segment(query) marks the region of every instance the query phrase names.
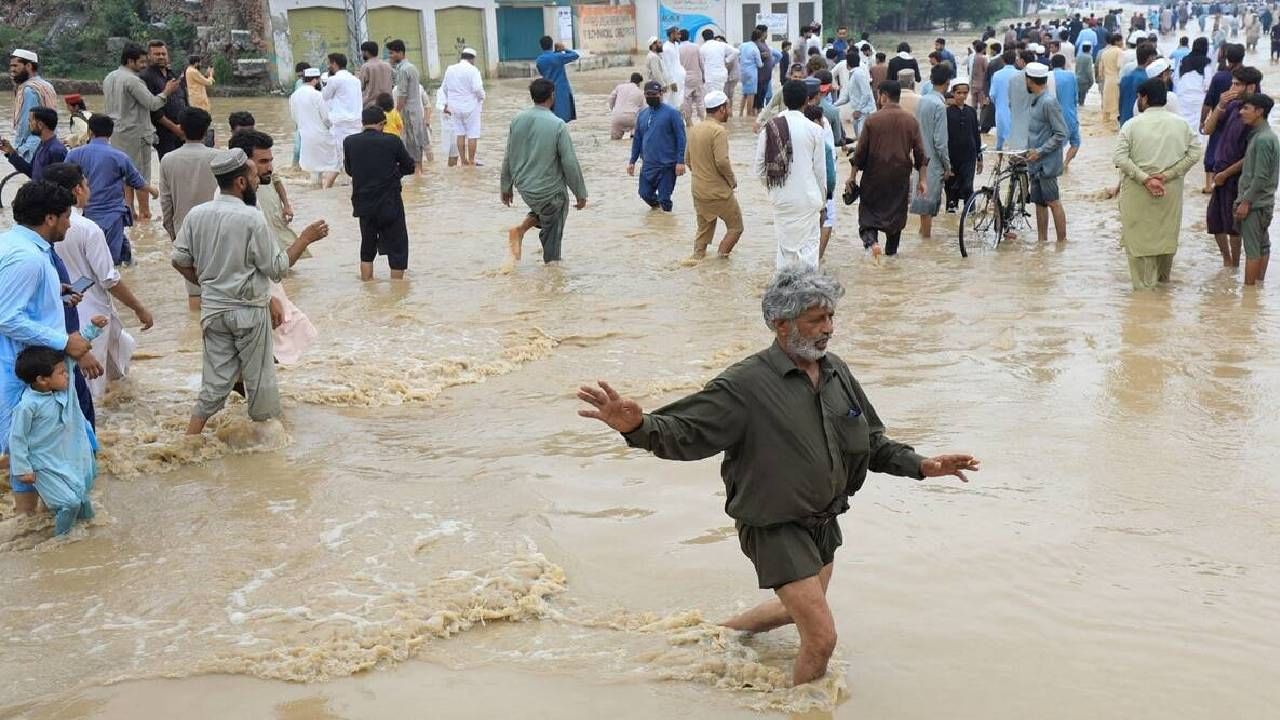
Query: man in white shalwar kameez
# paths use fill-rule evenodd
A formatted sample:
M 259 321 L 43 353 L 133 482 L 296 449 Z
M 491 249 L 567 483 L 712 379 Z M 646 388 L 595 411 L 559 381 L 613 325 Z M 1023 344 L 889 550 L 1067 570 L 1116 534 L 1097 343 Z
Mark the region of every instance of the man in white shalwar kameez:
M 359 133 L 363 130 L 361 115 L 363 108 L 363 92 L 360 80 L 347 70 L 347 57 L 340 53 L 333 53 L 328 56 L 330 76 L 323 87 L 322 96 L 326 102 L 330 123 L 330 131 L 340 160 L 345 137 Z
M 72 278 L 88 278 L 94 283 L 82 296 L 82 300 L 76 307 L 82 326 L 88 323 L 90 318 L 100 315 L 108 317 L 108 324 L 99 339 L 94 341 L 94 353 L 103 366 L 104 373 L 95 378 L 85 377 L 94 400 L 104 397 L 108 382 L 125 377 L 137 342 L 125 331 L 111 300 L 113 295 L 134 312 L 144 332 L 153 326 L 152 315 L 123 282 L 113 260 L 103 231 L 95 222 L 84 216 L 83 211 L 90 198 L 90 187 L 79 166 L 72 163 L 57 163 L 45 167 L 44 179 L 70 190 L 76 198 L 76 206 L 72 208 L 71 224 L 63 242 L 54 244 L 54 249 Z
M 676 86 L 676 90 L 667 92 L 664 102 L 679 110 L 683 103 L 685 88 L 685 81 L 687 73 L 679 58 L 679 42 L 680 32 L 678 27 L 673 26 L 667 30 L 668 40 L 663 45 L 662 59 L 666 70 L 667 76 L 671 78 Z
M 809 93 L 803 81 L 787 81 L 782 90 L 784 103 L 787 110 L 765 124 L 758 138 L 754 166 L 755 173 L 766 185 L 773 210 L 774 227 L 778 245 L 776 264 L 779 269 L 798 263 L 817 268 L 819 262 L 820 242 L 820 214 L 824 206 L 827 189 L 825 142 L 822 127 L 806 119 L 801 110 Z
M 304 71 L 303 84 L 292 93 L 289 102 L 291 114 L 301 138 L 300 168 L 309 173 L 318 174 L 322 187 L 332 187 L 342 166 L 330 129 L 330 121 L 322 94 L 318 89 L 320 71 L 316 68 L 310 68 Z

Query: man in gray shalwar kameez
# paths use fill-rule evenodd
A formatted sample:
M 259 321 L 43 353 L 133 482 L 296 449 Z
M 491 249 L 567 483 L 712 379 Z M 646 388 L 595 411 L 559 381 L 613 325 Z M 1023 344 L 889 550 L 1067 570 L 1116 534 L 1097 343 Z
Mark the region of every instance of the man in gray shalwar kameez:
M 203 369 L 200 393 L 186 432 L 190 435 L 201 434 L 209 418 L 220 410 L 239 379 L 244 382 L 250 418 L 259 423 L 281 414 L 273 357 L 272 328 L 282 320 L 282 309 L 270 297 L 270 282 L 278 282 L 309 246 L 327 235 L 327 227 L 308 226 L 286 251 L 277 245 L 266 219 L 255 205 L 259 178 L 257 170 L 240 148 L 221 152 L 210 164 L 221 192 L 214 200 L 194 207 L 187 216 L 173 245 L 172 264 L 182 276 L 201 288 L 201 319 L 203 339 Z
M 919 123 L 928 163 L 924 171 L 926 178 L 925 193 L 913 195 L 910 206 L 910 212 L 920 216 L 920 237 L 931 238 L 932 220 L 940 210 L 945 177 L 951 172 L 948 127 L 945 96 L 951 75 L 950 65 L 939 63 L 930 70 L 930 80 L 934 91 L 921 97 L 916 110 L 916 117 Z
M 424 148 L 428 147 L 430 143 L 425 124 L 423 99 L 421 95 L 421 80 L 419 70 L 405 58 L 405 43 L 401 40 L 391 40 L 386 46 L 395 71 L 395 83 L 393 92 L 397 110 L 401 115 L 403 123 L 403 132 L 402 139 L 406 149 L 414 161 L 420 174 Z

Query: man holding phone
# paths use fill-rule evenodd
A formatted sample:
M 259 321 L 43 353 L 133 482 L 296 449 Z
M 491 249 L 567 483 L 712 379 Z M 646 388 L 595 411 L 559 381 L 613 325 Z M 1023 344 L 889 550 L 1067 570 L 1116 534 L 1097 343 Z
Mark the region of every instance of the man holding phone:
M 26 175 L 33 180 L 41 180 L 46 166 L 64 161 L 67 155 L 67 148 L 56 136 L 58 117 L 56 110 L 45 107 L 36 107 L 30 111 L 27 121 L 29 132 L 39 138 L 39 143 L 29 161 L 21 155 L 7 139 L 0 139 L 0 150 L 14 169 Z
M 63 350 L 74 359 L 89 358 L 90 343 L 75 332 L 67 332 L 59 277 L 54 265 L 52 247 L 63 241 L 70 226 L 70 211 L 76 200 L 70 192 L 49 182 L 30 182 L 20 188 L 13 203 L 14 227 L 0 236 L 0 452 L 7 453 L 12 412 L 26 387 L 16 376 L 14 368 L 17 353 L 34 344 Z M 34 514 L 38 502 L 34 485 L 9 477 L 17 514 Z M 7 473 L 9 469 L 7 455 L 0 469 Z

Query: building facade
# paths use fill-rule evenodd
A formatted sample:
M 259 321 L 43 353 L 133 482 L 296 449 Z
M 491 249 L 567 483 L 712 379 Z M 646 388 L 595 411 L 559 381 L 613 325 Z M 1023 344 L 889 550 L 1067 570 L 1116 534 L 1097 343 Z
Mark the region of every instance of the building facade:
M 785 2 L 744 2 L 740 0 L 635 0 L 636 30 L 639 44 L 652 35 L 665 39 L 665 29 L 673 25 L 688 29 L 691 36 L 696 36 L 707 26 L 718 28 L 730 43 L 738 44 L 750 36 L 750 31 L 755 27 L 758 14 L 770 14 L 774 21 L 770 25 L 773 38 L 795 40 L 799 35 L 799 28 L 821 21 L 823 8 L 822 0 L 789 0 Z M 824 39 L 828 34 L 834 35 L 834 29 L 823 28 Z
M 359 62 L 358 54 L 352 58 L 354 47 L 364 40 L 373 40 L 385 48 L 385 43 L 396 38 L 405 41 L 407 57 L 423 72 L 424 77 L 439 78 L 447 67 L 457 61 L 461 50 L 468 46 L 478 51 L 477 64 L 486 75 L 495 75 L 499 56 L 496 5 L 493 0 L 267 0 L 269 12 L 268 22 L 276 76 L 282 86 L 291 87 L 295 63 L 304 62 L 324 68 L 328 53 L 342 52 L 352 59 L 352 67 Z

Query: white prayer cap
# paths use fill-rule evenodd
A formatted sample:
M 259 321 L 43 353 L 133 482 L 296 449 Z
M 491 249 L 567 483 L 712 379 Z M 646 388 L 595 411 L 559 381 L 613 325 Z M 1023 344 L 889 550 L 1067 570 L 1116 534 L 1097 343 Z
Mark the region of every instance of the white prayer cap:
M 1027 46 L 1027 50 L 1031 51 L 1038 55 L 1044 53 L 1044 47 L 1037 43 L 1032 43 Z
M 1025 68 L 1026 77 L 1037 78 L 1047 78 L 1049 74 L 1049 67 L 1039 62 L 1034 62 L 1028 64 Z
M 478 57 L 478 53 L 473 48 L 467 47 L 461 51 L 461 57 L 470 57 L 474 58 Z
M 1139 30 L 1135 30 L 1130 35 L 1127 41 L 1129 44 L 1136 45 L 1147 39 L 1147 34 Z
M 1146 68 L 1146 73 L 1148 78 L 1154 78 L 1171 68 L 1170 62 L 1164 58 L 1158 58 L 1150 63 Z
M 646 43 L 646 47 L 651 46 L 655 43 L 660 41 L 657 36 L 650 36 Z
M 318 78 L 321 76 L 321 72 L 319 68 L 311 67 L 313 68 L 306 68 L 303 72 L 303 78 Z
M 247 157 L 241 149 L 236 148 L 220 152 L 213 157 L 210 163 L 210 168 L 214 175 L 222 175 L 233 172 L 244 166 L 247 162 Z
M 948 89 L 953 91 L 958 86 L 963 85 L 970 88 L 970 81 L 968 77 L 961 76 L 951 80 Z
M 16 49 L 12 52 L 10 57 L 14 57 L 33 63 L 38 63 L 38 55 L 33 51 L 22 49 Z
M 712 91 L 705 96 L 704 103 L 705 108 L 709 110 L 718 108 L 728 102 L 728 98 L 725 93 L 718 91 Z

